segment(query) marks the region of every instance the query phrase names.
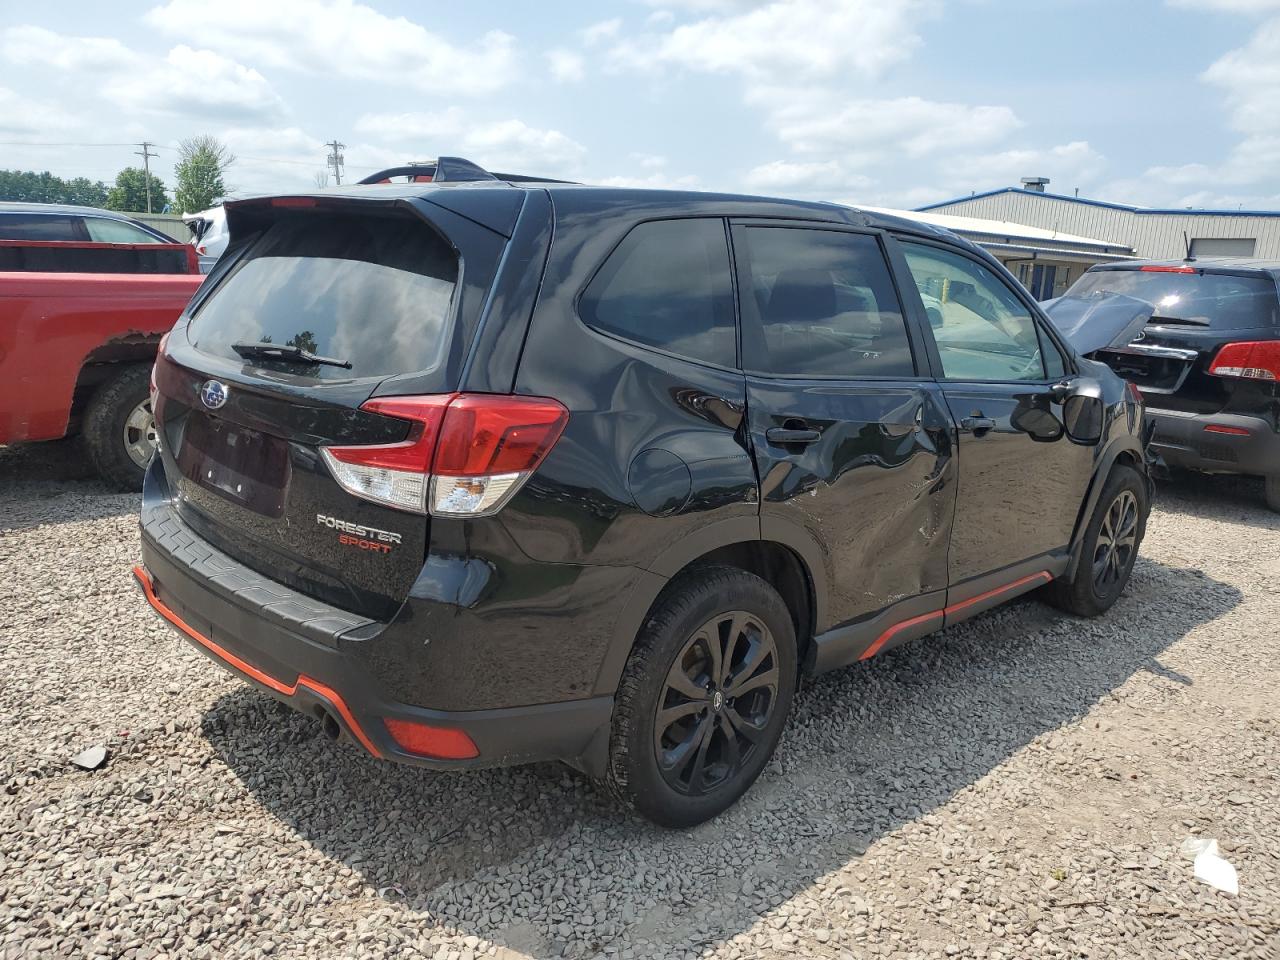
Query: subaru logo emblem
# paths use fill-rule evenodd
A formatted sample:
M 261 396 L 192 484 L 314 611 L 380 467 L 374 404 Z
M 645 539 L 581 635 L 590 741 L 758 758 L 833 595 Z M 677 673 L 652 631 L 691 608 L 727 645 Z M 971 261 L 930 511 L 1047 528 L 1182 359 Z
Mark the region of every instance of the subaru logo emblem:
M 218 381 L 210 380 L 204 383 L 200 391 L 200 397 L 205 406 L 210 409 L 218 409 L 226 404 L 229 392 L 227 386 Z

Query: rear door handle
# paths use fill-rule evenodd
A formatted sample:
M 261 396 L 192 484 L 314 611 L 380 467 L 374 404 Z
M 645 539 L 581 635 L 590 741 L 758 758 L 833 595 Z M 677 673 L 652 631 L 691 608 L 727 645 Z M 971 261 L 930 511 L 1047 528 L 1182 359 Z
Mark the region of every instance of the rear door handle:
M 994 419 L 983 416 L 971 416 L 961 419 L 961 426 L 966 430 L 970 431 L 977 437 L 982 437 L 996 426 Z
M 769 443 L 777 445 L 810 444 L 820 440 L 820 431 L 812 429 L 774 427 L 766 430 L 766 438 Z

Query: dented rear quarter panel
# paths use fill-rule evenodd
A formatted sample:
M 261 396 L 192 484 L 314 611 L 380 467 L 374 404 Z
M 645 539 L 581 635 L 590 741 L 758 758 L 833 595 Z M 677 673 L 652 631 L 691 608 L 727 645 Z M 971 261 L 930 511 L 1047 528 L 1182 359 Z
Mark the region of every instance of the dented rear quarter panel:
M 75 273 L 0 273 L 0 443 L 60 438 L 67 432 L 75 389 L 83 365 L 98 351 L 109 357 L 111 346 L 137 340 L 156 341 L 172 327 L 204 277 L 197 275 L 76 274 Z

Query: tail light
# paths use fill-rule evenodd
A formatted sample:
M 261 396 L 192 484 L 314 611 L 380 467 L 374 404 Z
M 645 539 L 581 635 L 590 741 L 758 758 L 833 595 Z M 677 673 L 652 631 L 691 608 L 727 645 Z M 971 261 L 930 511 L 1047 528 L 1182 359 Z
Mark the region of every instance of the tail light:
M 170 336 L 170 332 L 166 332 L 161 338 L 158 345 L 156 356 L 150 371 L 149 398 L 153 414 L 155 410 L 158 396 L 157 375 L 156 371 L 160 358 L 164 351 Z
M 1147 265 L 1139 268 L 1140 272 L 1157 273 L 1193 274 L 1197 272 L 1197 268 L 1189 266 L 1151 265 Z
M 1219 376 L 1275 381 L 1280 379 L 1280 341 L 1232 342 L 1221 348 L 1210 366 L 1209 373 Z
M 409 438 L 396 444 L 321 447 L 322 454 L 336 481 L 351 494 L 392 507 L 444 517 L 480 517 L 496 514 L 532 474 L 558 440 L 568 419 L 568 411 L 555 400 L 535 397 L 457 394 L 453 395 L 378 398 L 365 403 L 361 409 L 411 421 Z

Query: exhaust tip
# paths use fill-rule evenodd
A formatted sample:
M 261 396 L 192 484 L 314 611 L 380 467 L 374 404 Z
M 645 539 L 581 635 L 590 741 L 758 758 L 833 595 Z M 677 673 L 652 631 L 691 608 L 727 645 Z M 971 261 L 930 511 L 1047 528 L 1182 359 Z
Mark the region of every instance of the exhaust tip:
M 342 730 L 340 725 L 334 716 L 327 710 L 323 708 L 319 708 L 321 728 L 323 734 L 332 741 L 336 741 L 340 739 Z

